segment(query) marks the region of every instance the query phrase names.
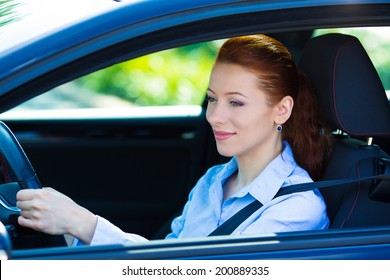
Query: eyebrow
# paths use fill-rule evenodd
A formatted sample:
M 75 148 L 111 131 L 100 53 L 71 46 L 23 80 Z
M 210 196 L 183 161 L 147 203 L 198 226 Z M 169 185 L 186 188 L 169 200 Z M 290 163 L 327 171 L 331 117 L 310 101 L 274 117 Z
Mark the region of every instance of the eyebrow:
M 245 98 L 247 98 L 243 93 L 237 92 L 227 92 L 223 94 L 226 95 L 239 95 Z M 216 95 L 216 93 L 212 90 L 209 88 L 207 88 L 207 91 L 209 91 L 214 94 Z

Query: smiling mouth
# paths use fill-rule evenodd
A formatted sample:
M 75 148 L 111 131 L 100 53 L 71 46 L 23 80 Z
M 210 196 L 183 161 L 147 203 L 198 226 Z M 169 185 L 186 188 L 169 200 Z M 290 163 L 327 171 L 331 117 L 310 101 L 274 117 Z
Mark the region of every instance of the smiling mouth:
M 226 132 L 222 131 L 214 131 L 214 135 L 216 140 L 219 141 L 227 140 L 228 139 L 235 135 L 235 133 Z

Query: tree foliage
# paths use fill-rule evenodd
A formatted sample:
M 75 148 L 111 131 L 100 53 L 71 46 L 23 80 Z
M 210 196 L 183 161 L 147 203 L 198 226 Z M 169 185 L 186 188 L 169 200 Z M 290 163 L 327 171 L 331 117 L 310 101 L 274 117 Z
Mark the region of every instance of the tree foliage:
M 5 25 L 15 20 L 16 20 L 16 16 L 14 13 L 14 8 L 16 8 L 19 4 L 13 0 L 0 0 L 0 27 Z
M 219 46 L 217 42 L 209 42 L 182 47 L 159 52 L 138 58 L 119 64 L 110 67 L 76 80 L 78 85 L 87 88 L 91 91 L 103 94 L 117 96 L 134 104 L 144 106 L 176 105 L 201 104 L 206 90 L 211 69 Z

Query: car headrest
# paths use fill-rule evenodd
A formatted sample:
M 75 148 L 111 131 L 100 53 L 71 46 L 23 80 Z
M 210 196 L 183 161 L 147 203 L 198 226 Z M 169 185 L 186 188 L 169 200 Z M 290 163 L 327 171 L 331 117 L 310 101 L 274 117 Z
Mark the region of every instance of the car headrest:
M 337 34 L 329 34 L 312 38 L 305 47 L 298 67 L 305 72 L 311 80 L 318 93 L 320 102 L 329 123 L 335 130 L 338 129 L 352 136 L 359 137 L 390 136 L 390 106 L 384 88 L 376 70 L 362 45 L 357 38 L 349 35 Z

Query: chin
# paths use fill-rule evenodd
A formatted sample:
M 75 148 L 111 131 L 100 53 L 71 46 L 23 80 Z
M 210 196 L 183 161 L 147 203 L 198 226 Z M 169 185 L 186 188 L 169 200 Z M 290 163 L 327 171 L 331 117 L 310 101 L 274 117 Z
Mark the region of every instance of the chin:
M 232 157 L 236 155 L 237 154 L 232 151 L 230 151 L 226 149 L 224 149 L 217 147 L 218 152 L 221 156 L 228 157 Z

